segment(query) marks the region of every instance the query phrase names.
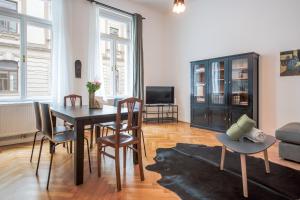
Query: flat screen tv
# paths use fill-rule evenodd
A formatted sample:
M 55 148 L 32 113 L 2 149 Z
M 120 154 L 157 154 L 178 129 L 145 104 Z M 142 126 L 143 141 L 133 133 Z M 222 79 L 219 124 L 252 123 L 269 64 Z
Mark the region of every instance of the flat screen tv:
M 152 86 L 146 86 L 146 104 L 174 104 L 174 87 L 170 87 Z

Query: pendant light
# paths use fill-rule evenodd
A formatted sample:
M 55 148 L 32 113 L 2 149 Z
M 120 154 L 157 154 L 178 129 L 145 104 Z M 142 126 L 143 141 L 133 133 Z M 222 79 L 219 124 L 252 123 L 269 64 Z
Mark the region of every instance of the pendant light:
M 179 14 L 185 11 L 185 7 L 184 0 L 174 0 L 173 12 Z

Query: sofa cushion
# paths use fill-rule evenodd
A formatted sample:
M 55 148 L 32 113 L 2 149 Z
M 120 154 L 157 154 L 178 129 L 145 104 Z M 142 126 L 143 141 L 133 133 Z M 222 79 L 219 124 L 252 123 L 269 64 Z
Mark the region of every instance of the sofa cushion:
M 281 140 L 285 142 L 291 143 L 298 144 L 300 145 L 300 123 L 290 123 L 278 129 L 275 134 L 277 139 Z
M 279 144 L 279 155 L 280 157 L 288 160 L 295 161 L 300 163 L 300 153 L 299 155 L 300 149 L 300 145 L 293 144 L 289 143 L 281 142 Z

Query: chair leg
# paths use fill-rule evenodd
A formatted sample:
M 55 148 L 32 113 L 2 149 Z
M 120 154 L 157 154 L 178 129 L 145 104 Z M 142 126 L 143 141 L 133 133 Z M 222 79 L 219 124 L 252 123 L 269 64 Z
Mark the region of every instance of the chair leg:
M 36 175 L 38 175 L 38 171 L 39 167 L 41 154 L 42 150 L 43 144 L 45 137 L 43 137 L 41 141 L 39 154 L 37 166 L 36 171 Z
M 67 153 L 70 154 L 68 142 L 64 143 L 62 143 L 66 146 L 67 150 Z
M 71 140 L 70 142 L 70 154 L 72 154 L 73 146 L 73 142 Z
M 108 128 L 106 128 L 106 136 L 108 136 Z
M 101 168 L 102 164 L 101 161 L 102 163 L 101 154 L 102 148 L 102 144 L 103 143 L 99 142 L 97 144 L 97 156 L 98 162 L 97 160 L 98 164 L 97 162 L 98 168 L 98 177 L 101 177 Z
M 137 143 L 138 153 L 138 159 L 139 165 L 140 175 L 141 181 L 144 181 L 144 173 L 143 169 L 142 154 L 141 145 L 141 141 L 139 141 L 138 145 Z
M 141 130 L 141 134 L 143 142 L 144 152 L 146 158 L 147 158 L 146 147 L 145 145 L 144 134 L 143 130 Z
M 49 187 L 50 176 L 51 174 L 52 165 L 53 157 L 55 149 L 55 145 L 53 145 L 51 152 L 51 156 L 49 169 L 47 183 L 47 191 Z
M 90 173 L 92 173 L 91 164 L 90 156 L 89 143 L 87 138 L 85 138 L 87 146 L 88 157 L 89 163 L 89 167 Z
M 115 166 L 116 174 L 117 190 L 120 191 L 121 191 L 121 184 L 120 171 L 120 167 L 119 152 L 119 148 L 115 148 Z
M 35 145 L 36 139 L 36 137 L 38 132 L 39 131 L 35 132 L 34 139 L 32 147 L 31 157 L 30 158 L 30 162 L 32 162 L 32 159 Z
M 126 169 L 126 154 L 127 148 L 125 145 L 123 148 L 123 168 Z
M 104 125 L 102 128 L 101 137 L 104 137 Z
M 92 150 L 93 146 L 93 131 L 94 133 L 93 129 L 93 125 L 90 131 L 90 147 Z

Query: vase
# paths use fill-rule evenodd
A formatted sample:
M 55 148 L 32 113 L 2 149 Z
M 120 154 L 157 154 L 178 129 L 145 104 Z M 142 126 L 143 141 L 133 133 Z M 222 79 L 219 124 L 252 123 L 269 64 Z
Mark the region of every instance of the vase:
M 96 93 L 92 92 L 90 93 L 89 94 L 89 108 L 91 109 L 95 107 L 95 94 Z

